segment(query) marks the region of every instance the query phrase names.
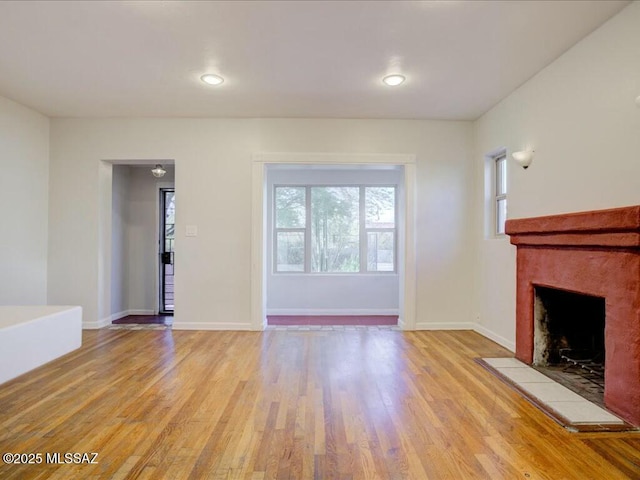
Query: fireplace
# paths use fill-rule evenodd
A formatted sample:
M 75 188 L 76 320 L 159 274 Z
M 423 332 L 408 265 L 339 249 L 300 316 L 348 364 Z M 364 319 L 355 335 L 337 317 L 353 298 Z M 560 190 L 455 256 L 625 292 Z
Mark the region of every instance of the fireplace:
M 517 250 L 516 347 L 516 357 L 526 363 L 532 365 L 555 361 L 563 355 L 579 361 L 593 361 L 604 370 L 604 405 L 629 423 L 640 426 L 640 205 L 615 209 L 512 220 L 507 221 L 506 230 Z
M 606 304 L 604 298 L 540 286 L 534 286 L 534 347 L 532 364 L 534 368 L 585 398 L 598 405 L 604 407 L 604 370 L 606 354 L 605 339 Z
M 569 363 L 574 364 L 604 375 L 605 348 L 604 337 L 605 317 L 605 298 L 544 287 L 534 287 L 534 342 L 533 365 L 540 366 L 560 365 Z

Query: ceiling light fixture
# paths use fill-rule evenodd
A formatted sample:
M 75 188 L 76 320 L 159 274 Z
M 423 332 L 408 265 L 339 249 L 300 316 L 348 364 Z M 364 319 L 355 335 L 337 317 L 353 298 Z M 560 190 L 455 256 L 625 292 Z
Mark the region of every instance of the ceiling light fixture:
M 161 164 L 156 164 L 154 168 L 151 171 L 154 177 L 159 178 L 163 177 L 166 173 L 166 171 Z
M 210 85 L 216 86 L 221 84 L 225 81 L 224 80 L 221 76 L 213 74 L 205 74 L 200 77 L 202 81 Z
M 382 80 L 383 82 L 384 83 L 389 86 L 397 86 L 401 84 L 405 81 L 405 77 L 403 75 L 397 74 L 386 75 Z

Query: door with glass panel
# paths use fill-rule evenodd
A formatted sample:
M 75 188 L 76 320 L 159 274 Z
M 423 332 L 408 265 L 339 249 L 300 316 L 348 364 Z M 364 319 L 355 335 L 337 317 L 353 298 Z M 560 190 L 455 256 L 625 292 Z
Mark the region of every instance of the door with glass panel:
M 175 230 L 175 191 L 171 188 L 162 188 L 160 191 L 160 224 L 159 253 L 160 271 L 159 308 L 160 313 L 174 313 L 174 252 Z

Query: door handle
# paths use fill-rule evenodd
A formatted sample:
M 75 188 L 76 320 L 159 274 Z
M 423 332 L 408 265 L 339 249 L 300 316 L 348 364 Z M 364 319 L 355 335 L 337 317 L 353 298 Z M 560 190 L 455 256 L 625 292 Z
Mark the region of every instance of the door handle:
M 161 258 L 161 263 L 166 265 L 167 264 L 173 264 L 173 252 L 163 252 L 160 254 Z

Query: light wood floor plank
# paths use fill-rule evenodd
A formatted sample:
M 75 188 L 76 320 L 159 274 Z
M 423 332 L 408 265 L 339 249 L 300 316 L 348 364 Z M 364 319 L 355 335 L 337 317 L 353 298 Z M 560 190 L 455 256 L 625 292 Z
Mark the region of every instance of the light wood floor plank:
M 102 330 L 83 332 L 83 348 L 0 386 L 0 453 L 35 453 L 98 452 L 98 465 L 35 464 L 17 465 L 0 463 L 0 479 L 166 479 L 448 479 L 523 478 L 527 479 L 640 478 L 640 436 L 636 433 L 577 434 L 566 431 L 475 362 L 475 357 L 510 356 L 506 350 L 473 332 L 405 332 L 374 328 L 349 331 L 307 331 L 226 332 Z

